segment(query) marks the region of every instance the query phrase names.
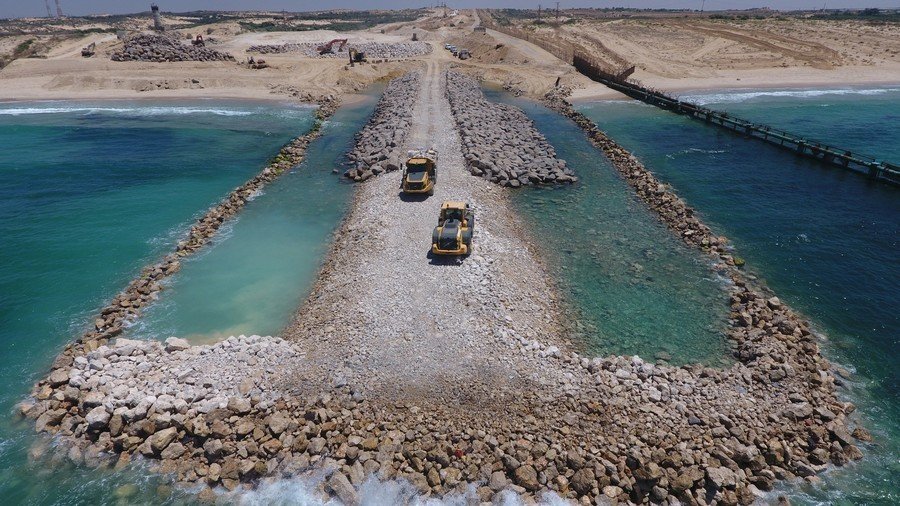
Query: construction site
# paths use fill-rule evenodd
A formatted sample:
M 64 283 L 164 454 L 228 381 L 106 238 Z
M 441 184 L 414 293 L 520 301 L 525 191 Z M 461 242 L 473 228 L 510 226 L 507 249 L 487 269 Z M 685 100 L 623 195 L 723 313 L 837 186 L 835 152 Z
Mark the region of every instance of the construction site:
M 402 10 L 294 12 L 171 12 L 166 4 L 135 15 L 67 16 L 58 0 L 45 3 L 47 17 L 0 20 L 0 91 L 8 101 L 243 99 L 314 105 L 313 126 L 292 138 L 255 176 L 192 217 L 190 226 L 163 256 L 151 260 L 56 348 L 14 410 L 42 439 L 30 452 L 32 460 L 111 470 L 136 469 L 169 479 L 161 504 L 182 497 L 207 503 L 238 501 L 283 480 L 304 479 L 313 504 L 424 503 L 431 500 L 470 504 L 721 504 L 790 503 L 791 487 L 815 486 L 836 469 L 851 469 L 873 452 L 871 426 L 842 387 L 851 373 L 830 359 L 819 323 L 746 267 L 738 245 L 653 169 L 654 158 L 638 156 L 600 127 L 581 105 L 596 100 L 637 101 L 703 125 L 722 143 L 756 143 L 812 166 L 891 191 L 900 181 L 898 162 L 683 98 L 684 90 L 817 86 L 892 86 L 900 82 L 900 23 L 897 11 L 700 11 L 608 9 L 456 9 L 446 6 Z M 522 212 L 518 194 L 545 191 L 540 203 L 562 201 L 586 187 L 583 156 L 607 163 L 635 215 L 648 216 L 661 233 L 705 278 L 715 279 L 723 360 L 711 364 L 673 360 L 668 352 L 647 356 L 594 353 L 572 301 L 550 265 L 565 264 L 573 250 L 554 247 Z M 172 282 L 216 245 L 257 198 L 302 168 L 308 151 L 347 126 L 333 117 L 374 93 L 379 98 L 334 172 L 334 185 L 352 185 L 352 196 L 302 301 L 277 336 L 239 335 L 200 344 L 176 335 L 159 341 L 138 336 L 141 318 L 167 297 Z M 654 245 L 626 261 L 631 285 L 644 289 L 657 281 L 640 265 L 654 263 Z M 575 149 L 535 118 L 540 114 L 564 122 Z M 389 500 L 371 491 L 387 483 L 400 484 Z M 569 232 L 591 242 L 598 232 L 581 226 Z M 599 247 L 593 261 L 599 265 L 616 252 Z M 602 315 L 641 322 L 641 312 Z M 126 502 L 138 492 L 116 492 Z

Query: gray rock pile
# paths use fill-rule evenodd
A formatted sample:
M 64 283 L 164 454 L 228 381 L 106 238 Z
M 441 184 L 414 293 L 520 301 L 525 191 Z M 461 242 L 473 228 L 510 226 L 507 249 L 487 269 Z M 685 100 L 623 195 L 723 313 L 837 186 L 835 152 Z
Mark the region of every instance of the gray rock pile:
M 458 126 L 469 171 L 474 175 L 483 177 L 502 186 L 517 188 L 526 185 L 564 183 L 570 183 L 578 180 L 565 162 L 557 157 L 554 149 L 536 128 L 531 120 L 520 110 L 511 106 L 487 101 L 476 80 L 450 70 L 446 76 L 447 93 L 455 120 Z
M 357 134 L 355 147 L 347 154 L 348 160 L 352 167 L 345 172 L 345 176 L 358 182 L 367 180 L 382 173 L 398 170 L 405 152 L 404 146 L 409 130 L 412 114 L 420 89 L 421 72 L 410 72 L 401 77 L 394 79 L 389 83 L 366 126 Z
M 247 51 L 263 54 L 298 53 L 311 58 L 338 58 L 346 60 L 349 58 L 349 50 L 352 46 L 358 51 L 365 53 L 368 59 L 400 59 L 413 57 L 431 53 L 433 49 L 431 45 L 425 42 L 417 41 L 392 43 L 374 42 L 348 43 L 339 52 L 337 43 L 333 47 L 334 53 L 320 54 L 317 48 L 325 43 L 290 43 L 275 45 L 253 45 Z
M 123 50 L 112 54 L 111 59 L 115 61 L 175 62 L 180 61 L 234 61 L 235 59 L 232 55 L 206 47 L 185 44 L 173 37 L 153 34 L 141 34 L 126 39 Z

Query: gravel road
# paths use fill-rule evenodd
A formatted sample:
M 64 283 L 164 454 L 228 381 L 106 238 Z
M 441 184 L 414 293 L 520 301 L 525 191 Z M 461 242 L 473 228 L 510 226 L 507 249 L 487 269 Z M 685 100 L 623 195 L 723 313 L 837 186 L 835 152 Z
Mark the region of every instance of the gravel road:
M 563 373 L 531 356 L 522 354 L 515 336 L 555 335 L 555 301 L 539 264 L 517 233 L 523 226 L 508 208 L 505 194 L 488 182 L 467 173 L 458 135 L 445 92 L 444 73 L 437 61 L 429 61 L 421 82 L 422 87 L 407 147 L 435 148 L 439 153 L 437 186 L 433 198 L 406 198 L 399 193 L 400 172 L 385 174 L 360 186 L 353 208 L 334 247 L 323 276 L 286 337 L 303 342 L 313 360 L 297 373 L 313 384 L 317 376 L 358 385 L 366 394 L 409 403 L 449 403 L 484 407 L 491 411 L 541 384 L 558 384 Z M 477 223 L 473 255 L 461 260 L 429 257 L 430 239 L 442 200 L 465 200 L 475 207 Z

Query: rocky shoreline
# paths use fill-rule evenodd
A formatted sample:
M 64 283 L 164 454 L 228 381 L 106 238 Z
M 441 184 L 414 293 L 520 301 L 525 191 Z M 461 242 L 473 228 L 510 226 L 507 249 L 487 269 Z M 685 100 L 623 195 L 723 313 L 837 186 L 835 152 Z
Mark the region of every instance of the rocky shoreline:
M 261 480 L 313 472 L 328 476 L 319 492 L 349 505 L 360 504 L 358 488 L 369 476 L 407 481 L 425 496 L 460 496 L 471 502 L 490 502 L 508 490 L 528 501 L 548 491 L 584 504 L 608 501 L 671 504 L 750 504 L 779 480 L 816 479 L 816 472 L 862 457 L 856 441 L 870 439 L 867 432 L 849 422 L 855 406 L 836 399 L 833 376 L 806 321 L 775 298 L 744 280 L 724 239 L 715 237 L 669 189 L 659 184 L 640 162 L 559 99 L 548 98 L 555 109 L 578 122 L 661 218 L 688 243 L 721 258 L 721 270 L 733 280 L 730 339 L 735 343 L 737 363 L 724 370 L 695 365 L 677 367 L 648 363 L 637 357 L 589 358 L 571 350 L 558 324 L 560 316 L 547 276 L 537 264 L 500 187 L 469 175 L 461 138 L 455 131 L 444 84 L 430 66 L 409 129 L 421 139 L 431 124 L 444 169 L 437 196 L 472 199 L 479 216 L 476 253 L 460 264 L 431 263 L 415 248 L 433 227 L 430 202 L 402 202 L 396 195 L 396 175 L 373 179 L 360 187 L 351 215 L 342 226 L 317 285 L 284 341 L 277 338 L 232 338 L 214 345 L 192 347 L 175 338 L 163 343 L 116 340 L 106 322 L 66 350 L 20 409 L 42 431 L 59 436 L 57 450 L 73 461 L 90 465 L 124 465 L 140 455 L 182 484 L 234 489 L 256 486 Z M 113 326 L 130 310 L 113 304 Z M 420 290 L 426 272 L 438 296 Z M 197 228 L 197 233 L 214 233 L 219 219 Z M 128 302 L 143 300 L 140 290 L 129 288 Z M 204 488 L 200 499 L 215 499 L 211 488 Z
M 207 211 L 191 228 L 184 239 L 177 243 L 175 252 L 165 256 L 160 262 L 144 267 L 138 277 L 133 280 L 106 306 L 102 308 L 93 323 L 92 327 L 73 343 L 69 344 L 53 363 L 53 370 L 70 366 L 75 357 L 94 350 L 121 334 L 125 326 L 134 321 L 140 314 L 141 308 L 158 299 L 159 292 L 163 290 L 162 281 L 180 269 L 182 259 L 198 251 L 214 237 L 223 223 L 236 214 L 266 185 L 303 160 L 309 143 L 320 135 L 320 125 L 333 114 L 340 102 L 333 95 L 319 97 L 315 123 L 309 132 L 288 142 L 261 172 L 231 192 L 219 203 Z M 37 384 L 33 392 L 36 399 L 45 401 L 50 398 L 52 380 L 48 378 Z
M 385 89 L 371 117 L 365 126 L 355 137 L 356 143 L 353 149 L 347 154 L 347 158 L 352 167 L 345 171 L 344 176 L 357 182 L 365 181 L 383 173 L 398 170 L 406 154 L 405 141 L 409 133 L 412 117 L 412 113 L 418 94 L 421 76 L 421 72 L 410 72 L 402 76 L 391 80 Z
M 452 71 L 447 71 L 447 92 L 454 118 L 460 132 L 464 152 L 470 173 L 502 186 L 515 188 L 536 184 L 572 183 L 578 179 L 562 159 L 557 158 L 555 150 L 535 127 L 533 122 L 520 110 L 508 105 L 491 102 L 486 99 L 478 82 L 471 77 Z
M 140 34 L 126 39 L 122 50 L 111 55 L 111 61 L 171 62 L 186 61 L 236 61 L 232 55 L 213 49 L 200 46 L 188 45 L 171 36 L 148 34 Z

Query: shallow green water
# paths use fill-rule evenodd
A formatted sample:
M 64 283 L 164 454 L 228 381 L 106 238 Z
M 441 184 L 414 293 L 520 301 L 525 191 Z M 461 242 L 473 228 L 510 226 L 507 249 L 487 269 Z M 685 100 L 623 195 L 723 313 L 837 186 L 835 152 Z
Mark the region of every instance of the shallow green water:
M 340 109 L 325 126 L 322 137 L 311 144 L 304 162 L 271 184 L 229 223 L 211 246 L 183 263 L 182 270 L 168 281 L 160 302 L 150 307 L 142 318 L 128 333 L 140 337 L 163 338 L 174 335 L 201 342 L 242 334 L 277 335 L 289 321 L 313 282 L 329 244 L 330 237 L 343 216 L 352 193 L 352 185 L 342 182 L 333 169 L 340 167 L 344 155 L 351 147 L 354 135 L 372 112 L 377 97 L 370 95 L 362 103 Z
M 156 499 L 157 479 L 142 472 L 111 473 L 29 463 L 28 448 L 36 439 L 26 423 L 17 422 L 12 413 L 14 404 L 24 397 L 64 344 L 82 331 L 93 312 L 122 288 L 145 264 L 166 253 L 199 215 L 231 189 L 258 172 L 283 143 L 312 126 L 312 108 L 233 101 L 149 102 L 114 101 L 99 103 L 66 102 L 0 103 L 0 189 L 5 197 L 0 202 L 0 383 L 0 407 L 5 414 L 0 419 L 0 496 L 5 504 L 62 504 L 110 502 L 118 485 L 140 484 L 139 497 Z
M 593 147 L 574 123 L 536 103 L 489 92 L 490 98 L 510 101 L 524 110 L 581 180 L 574 187 L 530 188 L 514 193 L 514 202 L 535 229 L 535 237 L 543 244 L 552 267 L 559 271 L 562 287 L 580 316 L 579 329 L 587 348 L 595 354 L 638 354 L 645 358 L 663 357 L 674 363 L 700 362 L 716 364 L 730 363 L 727 340 L 723 333 L 728 310 L 724 281 L 716 278 L 710 267 L 711 262 L 686 247 L 650 212 L 597 149 Z
M 900 189 L 872 182 L 855 174 L 821 165 L 776 148 L 635 102 L 606 102 L 582 105 L 581 110 L 640 159 L 663 180 L 671 183 L 709 226 L 732 239 L 749 270 L 758 274 L 787 302 L 810 317 L 815 326 L 826 335 L 825 355 L 857 372 L 853 381 L 842 393 L 859 405 L 866 425 L 874 434 L 877 442 L 865 447 L 866 457 L 861 463 L 829 472 L 821 485 L 785 486 L 796 504 L 900 504 L 900 378 L 895 360 L 900 356 Z M 734 92 L 686 97 L 807 136 L 896 162 L 900 161 L 900 88 L 880 90 L 801 90 Z

